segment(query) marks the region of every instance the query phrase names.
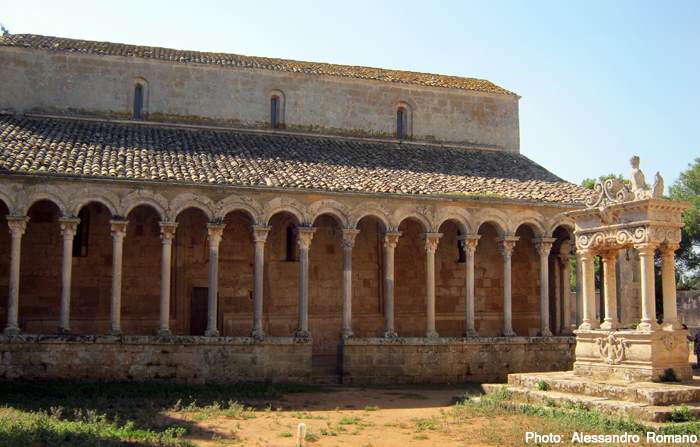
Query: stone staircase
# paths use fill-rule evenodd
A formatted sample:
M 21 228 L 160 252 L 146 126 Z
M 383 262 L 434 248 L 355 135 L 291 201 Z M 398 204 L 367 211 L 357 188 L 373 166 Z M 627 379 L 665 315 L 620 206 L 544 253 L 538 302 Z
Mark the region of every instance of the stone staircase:
M 694 380 L 680 383 L 659 383 L 647 382 L 627 383 L 620 381 L 602 381 L 576 376 L 570 371 L 565 372 L 509 374 L 507 388 L 513 401 L 517 403 L 525 403 L 539 406 L 560 407 L 582 407 L 600 412 L 613 417 L 630 417 L 649 422 L 667 422 L 673 411 L 684 404 L 694 416 L 700 417 L 700 377 L 694 377 Z M 499 384 L 486 384 L 482 386 L 486 393 L 492 392 L 506 385 Z

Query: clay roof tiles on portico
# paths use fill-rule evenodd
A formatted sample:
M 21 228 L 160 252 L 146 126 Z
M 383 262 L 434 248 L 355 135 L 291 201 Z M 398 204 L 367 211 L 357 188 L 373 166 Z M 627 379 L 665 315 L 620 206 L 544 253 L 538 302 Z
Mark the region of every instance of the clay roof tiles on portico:
M 417 195 L 447 195 L 569 204 L 581 204 L 589 194 L 588 190 L 564 181 L 524 156 L 506 152 L 344 138 L 210 129 L 197 129 L 59 118 L 0 115 L 0 173 L 66 176 L 70 177 L 183 183 L 228 186 L 271 187 L 323 191 Z
M 176 62 L 239 67 L 288 72 L 298 72 L 308 74 L 372 80 L 387 82 L 458 89 L 515 96 L 515 94 L 486 80 L 464 77 L 357 66 L 353 66 L 272 58 L 247 56 L 235 54 L 191 51 L 117 43 L 82 40 L 30 34 L 9 34 L 0 36 L 0 46 L 39 49 L 60 52 L 129 57 Z

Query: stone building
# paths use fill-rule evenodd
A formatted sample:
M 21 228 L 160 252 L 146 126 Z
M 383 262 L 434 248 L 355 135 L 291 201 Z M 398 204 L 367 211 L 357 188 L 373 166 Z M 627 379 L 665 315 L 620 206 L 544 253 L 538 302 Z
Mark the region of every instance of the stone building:
M 499 380 L 509 372 L 571 368 L 577 305 L 569 295 L 573 223 L 564 213 L 581 207 L 589 192 L 554 175 L 519 153 L 519 96 L 486 80 L 361 67 L 166 49 L 31 35 L 6 35 L 0 38 L 0 289 L 0 317 L 7 322 L 0 344 L 0 377 L 83 377 L 111 379 L 166 379 L 182 381 L 309 380 L 324 366 L 332 366 L 349 382 Z

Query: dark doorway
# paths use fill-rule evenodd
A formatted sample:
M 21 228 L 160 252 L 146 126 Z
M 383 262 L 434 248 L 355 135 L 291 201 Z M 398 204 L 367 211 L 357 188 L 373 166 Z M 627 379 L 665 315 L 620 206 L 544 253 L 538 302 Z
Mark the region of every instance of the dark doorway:
M 207 324 L 208 302 L 208 288 L 198 287 L 194 287 L 192 290 L 190 308 L 190 335 L 204 335 Z

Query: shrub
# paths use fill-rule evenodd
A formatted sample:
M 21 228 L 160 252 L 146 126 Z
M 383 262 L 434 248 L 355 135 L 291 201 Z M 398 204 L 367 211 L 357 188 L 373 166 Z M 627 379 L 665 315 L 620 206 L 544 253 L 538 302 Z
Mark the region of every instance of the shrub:
M 547 391 L 551 388 L 550 387 L 545 380 L 540 379 L 537 383 L 537 389 L 540 391 Z

